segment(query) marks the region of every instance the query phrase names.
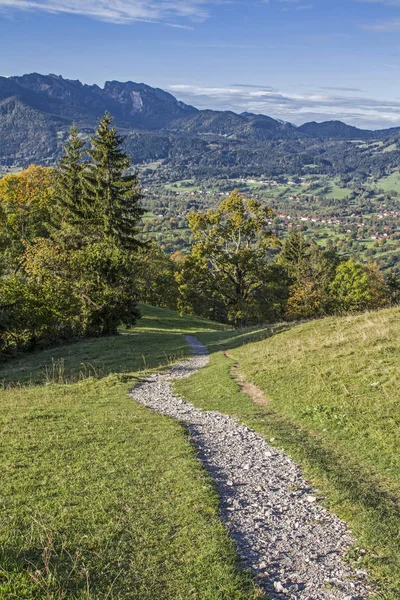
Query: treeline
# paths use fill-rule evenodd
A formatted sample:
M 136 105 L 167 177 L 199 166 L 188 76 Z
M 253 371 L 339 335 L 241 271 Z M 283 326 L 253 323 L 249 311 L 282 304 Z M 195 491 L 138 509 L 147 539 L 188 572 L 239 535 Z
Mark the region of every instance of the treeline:
M 300 231 L 294 230 L 282 245 L 277 237 L 270 232 L 268 222 L 273 216 L 272 211 L 255 200 L 246 201 L 235 191 L 216 210 L 200 213 L 192 213 L 189 217 L 190 227 L 197 241 L 190 255 L 184 261 L 176 277 L 179 285 L 178 307 L 184 312 L 190 312 L 239 326 L 281 319 L 313 318 L 328 315 L 362 311 L 391 305 L 399 300 L 400 286 L 398 280 L 393 277 L 385 278 L 375 264 L 362 265 L 351 259 L 343 259 L 333 250 L 322 249 L 316 243 L 307 240 Z
M 131 164 L 129 158 L 120 148 L 122 141 L 112 124 L 112 118 L 107 113 L 100 122 L 89 149 L 85 150 L 84 145 L 76 128 L 72 128 L 63 156 L 56 170 L 36 166 L 32 166 L 20 174 L 6 176 L 0 181 L 1 259 L 0 320 L 1 354 L 7 356 L 19 349 L 30 349 L 40 345 L 46 345 L 80 336 L 91 336 L 115 333 L 119 324 L 133 325 L 138 317 L 135 289 L 135 275 L 132 265 L 142 249 L 136 238 L 143 210 L 140 204 L 141 196 L 136 176 L 126 174 Z
M 323 250 L 296 231 L 282 245 L 269 229 L 272 211 L 256 201 L 244 199 L 235 191 L 215 210 L 190 213 L 189 224 L 195 242 L 189 256 L 177 251 L 170 257 L 157 245 L 145 241 L 141 219 L 144 213 L 137 175 L 131 174 L 131 161 L 121 147 L 123 140 L 113 127 L 111 115 L 105 114 L 87 149 L 76 128 L 72 128 L 63 156 L 55 169 L 33 165 L 19 174 L 6 176 L 0 180 L 0 354 L 4 359 L 19 350 L 27 350 L 81 337 L 115 334 L 119 325 L 133 326 L 140 316 L 137 304 L 143 302 L 203 316 L 238 326 L 280 319 L 297 319 L 386 306 L 398 300 L 399 286 L 395 279 L 386 280 L 374 264 L 363 266 L 351 260 L 342 261 L 335 252 Z

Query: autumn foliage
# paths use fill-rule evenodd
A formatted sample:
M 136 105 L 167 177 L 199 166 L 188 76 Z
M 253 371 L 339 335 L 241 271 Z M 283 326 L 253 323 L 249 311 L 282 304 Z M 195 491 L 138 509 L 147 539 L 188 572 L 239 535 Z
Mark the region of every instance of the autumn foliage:
M 295 229 L 282 243 L 271 231 L 272 210 L 258 201 L 243 198 L 236 190 L 212 210 L 190 213 L 187 219 L 195 240 L 190 253 L 185 255 L 178 251 L 168 258 L 155 243 L 138 242 L 143 211 L 139 182 L 128 157 L 121 148 L 122 139 L 114 129 L 111 116 L 106 113 L 91 141 L 91 148 L 86 148 L 77 129 L 73 127 L 62 158 L 56 168 L 32 165 L 20 173 L 7 175 L 0 180 L 0 355 L 6 357 L 21 349 L 28 349 L 70 340 L 77 337 L 115 334 L 119 325 L 133 326 L 140 315 L 137 306 L 138 301 L 169 308 L 178 308 L 182 313 L 200 315 L 238 327 L 282 319 L 302 319 L 378 308 L 399 301 L 399 282 L 386 279 L 374 264 L 363 265 L 338 255 L 335 250 L 321 248 Z

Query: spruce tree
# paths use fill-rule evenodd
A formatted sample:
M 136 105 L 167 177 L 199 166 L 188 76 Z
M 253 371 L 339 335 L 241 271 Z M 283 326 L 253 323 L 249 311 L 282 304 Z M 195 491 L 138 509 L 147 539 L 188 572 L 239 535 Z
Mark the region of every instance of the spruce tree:
M 292 230 L 289 236 L 285 239 L 280 256 L 280 261 L 287 268 L 289 275 L 295 278 L 299 276 L 300 272 L 308 265 L 311 252 L 311 245 L 302 232 L 297 230 Z
M 130 158 L 121 148 L 124 138 L 118 135 L 114 126 L 112 127 L 113 119 L 107 111 L 100 121 L 95 134 L 91 139 L 92 145 L 88 152 L 92 160 L 85 170 L 85 199 L 92 224 L 100 235 L 127 249 L 133 249 L 139 245 L 136 236 L 138 223 L 144 212 L 140 205 L 141 196 L 137 175 L 128 175 L 127 171 L 132 165 Z
M 56 177 L 56 195 L 57 205 L 56 218 L 62 223 L 80 228 L 86 216 L 86 205 L 83 193 L 83 176 L 84 164 L 82 160 L 85 155 L 84 148 L 84 143 L 79 136 L 78 128 L 74 124 L 70 130 L 69 136 L 68 140 L 64 146 L 64 153 L 59 162 Z

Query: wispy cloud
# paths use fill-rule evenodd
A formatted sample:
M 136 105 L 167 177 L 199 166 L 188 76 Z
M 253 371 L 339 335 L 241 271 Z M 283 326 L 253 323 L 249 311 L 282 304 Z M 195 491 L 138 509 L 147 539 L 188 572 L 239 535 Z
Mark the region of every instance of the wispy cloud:
M 400 0 L 358 0 L 356 1 L 361 2 L 373 4 L 383 4 L 387 6 L 398 7 L 400 7 Z
M 365 24 L 361 28 L 372 31 L 385 33 L 388 32 L 395 32 L 400 31 L 400 17 L 395 16 L 389 19 Z M 400 8 L 400 0 L 356 0 L 360 3 L 377 4 L 382 4 L 388 7 L 396 8 Z
M 224 0 L 0 0 L 0 10 L 39 11 L 53 13 L 65 13 L 83 15 L 105 21 L 116 23 L 127 23 L 135 21 L 163 22 L 173 26 L 186 27 L 178 21 L 182 19 L 193 21 L 203 21 L 209 16 L 211 6 Z M 177 18 L 178 22 L 168 22 Z
M 400 31 L 400 18 L 394 19 L 375 23 L 367 24 L 363 25 L 363 29 L 366 29 L 371 31 L 380 32 L 395 32 Z
M 321 86 L 317 89 L 324 90 L 333 91 L 350 92 L 354 92 L 359 93 L 363 92 L 363 90 L 359 88 L 345 87 L 325 86 Z
M 253 84 L 248 84 L 234 83 L 236 84 L 231 84 L 231 87 L 236 88 L 253 89 L 274 92 L 278 91 L 277 89 L 270 86 L 261 85 Z
M 243 84 L 220 87 L 204 87 L 186 84 L 170 85 L 169 90 L 182 100 L 201 108 L 212 108 L 220 110 L 233 110 L 237 112 L 251 112 L 264 114 L 287 121 L 299 124 L 312 120 L 343 120 L 356 126 L 374 128 L 400 126 L 400 101 L 387 101 L 366 97 L 354 95 L 355 90 L 349 89 L 343 90 L 344 94 L 330 94 L 322 90 L 308 93 L 295 93 L 270 89 L 265 86 L 250 86 Z

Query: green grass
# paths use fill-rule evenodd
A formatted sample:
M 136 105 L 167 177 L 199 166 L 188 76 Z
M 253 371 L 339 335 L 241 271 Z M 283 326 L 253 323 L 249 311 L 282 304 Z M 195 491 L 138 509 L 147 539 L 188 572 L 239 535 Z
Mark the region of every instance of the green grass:
M 378 188 L 382 189 L 386 192 L 392 192 L 390 191 L 400 192 L 400 174 L 397 170 L 388 176 L 378 179 L 376 184 Z
M 321 195 L 325 198 L 334 199 L 342 199 L 346 198 L 350 195 L 351 191 L 350 189 L 341 187 L 336 184 L 335 181 L 330 181 L 329 184 L 329 192 Z
M 210 346 L 212 353 L 210 365 L 189 379 L 176 382 L 176 391 L 199 407 L 232 414 L 284 449 L 301 464 L 306 474 L 326 497 L 326 505 L 350 523 L 359 547 L 367 548 L 367 554 L 361 558 L 355 548 L 351 555 L 359 560 L 358 565 L 368 569 L 379 585 L 378 598 L 396 600 L 400 597 L 400 365 L 400 309 L 391 309 L 355 317 L 333 318 L 296 325 L 262 329 L 257 332 L 200 335 Z M 216 343 L 217 338 L 224 338 L 224 343 L 238 363 L 245 378 L 260 387 L 270 402 L 267 406 L 258 406 L 242 393 L 229 374 L 233 362 L 225 358 Z
M 329 179 L 329 178 L 323 181 L 328 187 L 328 191 L 324 193 L 322 191 L 322 187 L 317 185 L 309 189 L 304 185 L 292 185 L 284 184 L 272 187 L 268 191 L 268 195 L 275 198 L 282 194 L 284 197 L 302 195 L 307 195 L 320 196 L 321 198 L 334 199 L 343 199 L 348 197 L 351 193 L 351 189 L 340 187 L 336 178 Z M 310 177 L 303 177 L 310 185 L 316 176 L 312 176 Z M 252 184 L 248 184 L 249 188 Z
M 164 184 L 164 188 L 171 191 L 198 191 L 201 189 L 199 185 L 195 185 L 197 184 L 192 180 L 180 180 L 182 181 L 178 181 L 168 184 Z
M 187 346 L 181 334 L 185 333 L 189 334 L 214 329 L 224 329 L 224 327 L 199 318 L 180 317 L 176 312 L 154 307 L 140 306 L 143 316 L 133 330 L 121 329 L 121 335 L 104 338 L 87 339 L 79 342 L 31 353 L 22 354 L 6 363 L 0 363 L 0 382 L 4 385 L 14 384 L 47 383 L 51 382 L 62 383 L 72 383 L 91 376 L 97 378 L 105 377 L 111 373 L 128 373 L 157 368 L 187 355 Z
M 146 212 L 142 217 L 142 221 L 145 222 L 151 222 L 158 219 L 158 217 L 152 212 Z
M 188 351 L 179 332 L 210 331 L 211 325 L 201 320 L 182 319 L 170 311 L 165 313 L 165 328 L 157 328 L 164 312 L 158 309 L 147 309 L 140 328 L 131 335 L 82 342 L 50 351 L 23 356 L 7 365 L 13 371 L 8 380 L 37 378 L 52 356 L 65 357 L 65 381 L 78 379 L 83 359 L 103 366 L 114 373 L 103 377 L 99 373 L 76 383 L 10 387 L 0 392 L 0 457 L 2 468 L 0 495 L 0 600 L 122 599 L 147 600 L 245 600 L 261 597 L 250 577 L 238 569 L 234 547 L 218 517 L 218 497 L 200 464 L 181 426 L 172 420 L 152 413 L 129 400 L 127 393 L 144 373 L 142 368 L 161 368 Z
M 383 153 L 387 153 L 392 152 L 397 150 L 397 145 L 398 144 L 394 143 L 387 146 L 381 150 L 382 152 Z

